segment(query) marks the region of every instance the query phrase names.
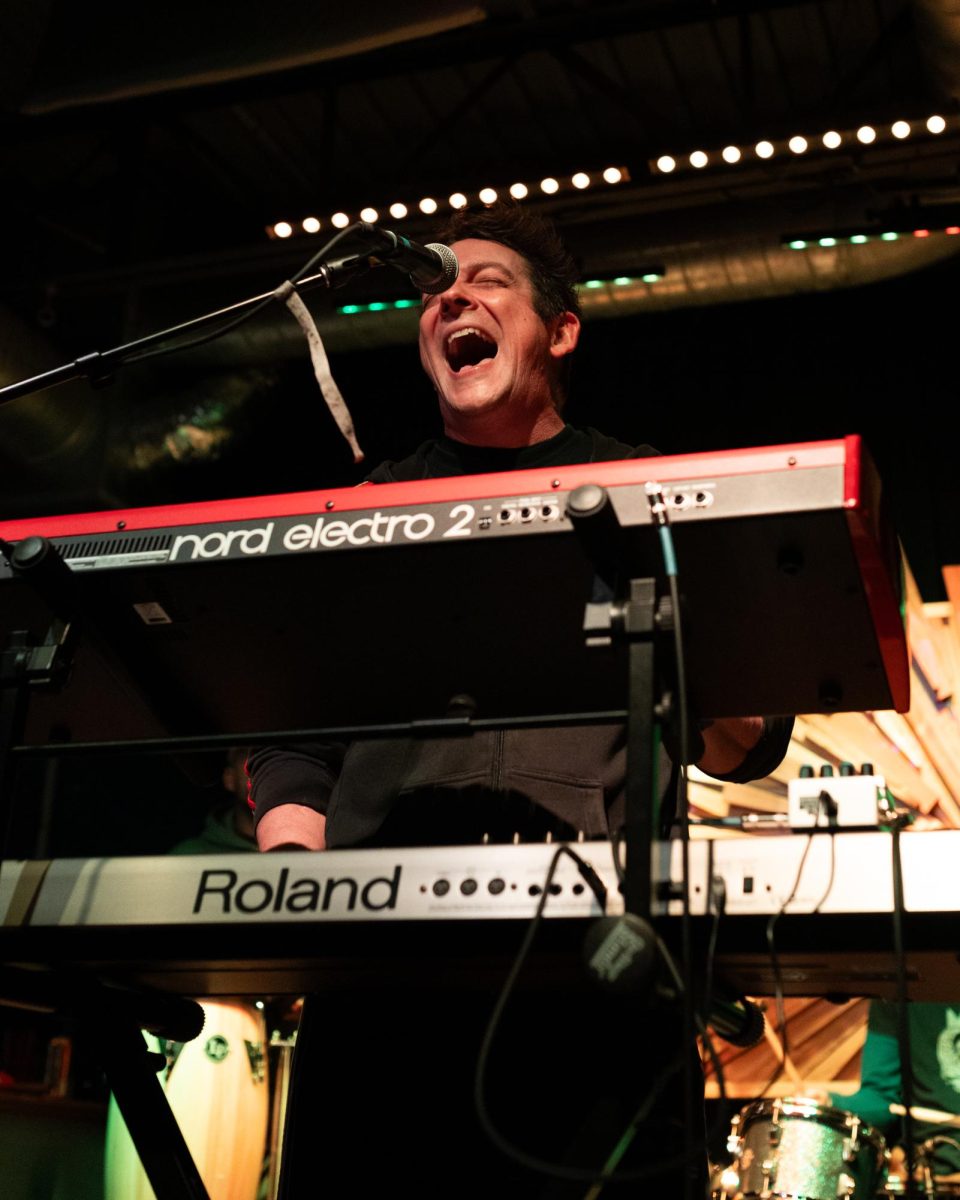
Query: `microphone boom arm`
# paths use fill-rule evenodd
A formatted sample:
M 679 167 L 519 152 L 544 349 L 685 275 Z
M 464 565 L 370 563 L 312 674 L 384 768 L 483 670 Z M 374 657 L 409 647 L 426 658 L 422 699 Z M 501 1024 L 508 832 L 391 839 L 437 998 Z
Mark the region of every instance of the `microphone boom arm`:
M 323 285 L 331 290 L 343 276 L 383 263 L 400 268 L 410 275 L 411 282 L 422 291 L 430 291 L 432 285 L 443 291 L 456 277 L 457 265 L 454 253 L 444 246 L 422 247 L 388 231 L 362 221 L 341 231 L 290 280 L 299 292 Z M 0 388 L 0 404 L 84 377 L 94 386 L 103 386 L 110 381 L 115 370 L 127 363 L 188 349 L 203 342 L 214 340 L 250 318 L 260 309 L 278 298 L 278 288 L 102 352 L 94 351 L 54 369 Z M 324 263 L 323 258 L 345 238 L 357 234 L 375 244 L 363 253 L 343 256 Z M 226 319 L 226 323 L 209 334 L 182 344 L 165 347 L 165 343 L 184 334 L 200 330 Z M 320 262 L 318 274 L 305 274 Z

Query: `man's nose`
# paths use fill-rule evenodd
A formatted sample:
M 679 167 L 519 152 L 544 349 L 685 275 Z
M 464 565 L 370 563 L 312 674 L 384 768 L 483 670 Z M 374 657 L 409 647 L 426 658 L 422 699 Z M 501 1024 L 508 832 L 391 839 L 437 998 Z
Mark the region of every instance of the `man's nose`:
M 458 280 L 439 296 L 441 312 L 446 315 L 455 314 L 472 305 L 471 297 Z

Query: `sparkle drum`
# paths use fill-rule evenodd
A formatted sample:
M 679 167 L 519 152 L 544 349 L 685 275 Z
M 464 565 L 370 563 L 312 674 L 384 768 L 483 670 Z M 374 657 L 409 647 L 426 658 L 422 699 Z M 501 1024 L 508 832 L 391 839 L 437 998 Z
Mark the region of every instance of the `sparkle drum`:
M 262 1173 L 268 1122 L 266 1035 L 264 1017 L 251 1003 L 202 1000 L 205 1024 L 199 1037 L 181 1046 L 148 1038 L 150 1050 L 166 1050 L 169 1065 L 161 1077 L 169 1101 L 211 1200 L 256 1200 Z M 105 1151 L 105 1200 L 156 1200 L 115 1101 L 111 1096 Z
M 747 1106 L 733 1120 L 727 1148 L 736 1156 L 730 1172 L 725 1172 L 725 1187 L 714 1195 L 720 1200 L 833 1200 L 839 1197 L 874 1200 L 883 1182 L 885 1144 L 882 1136 L 852 1114 L 807 1100 L 787 1098 L 759 1101 Z

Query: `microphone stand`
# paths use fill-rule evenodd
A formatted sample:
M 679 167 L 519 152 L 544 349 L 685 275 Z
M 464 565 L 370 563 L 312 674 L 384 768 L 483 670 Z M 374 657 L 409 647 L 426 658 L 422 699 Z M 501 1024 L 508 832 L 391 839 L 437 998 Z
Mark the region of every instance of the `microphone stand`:
M 236 303 L 147 336 L 102 352 L 94 351 L 52 370 L 0 388 L 0 404 L 80 378 L 86 378 L 92 386 L 99 387 L 109 383 L 116 368 L 128 363 L 179 351 L 217 338 L 245 321 L 278 297 L 274 290 Z M 364 226 L 355 223 L 334 236 L 290 281 L 298 291 L 323 285 L 331 290 L 359 270 L 380 265 L 380 260 L 369 250 L 323 262 L 316 274 L 307 274 L 336 244 Z M 209 335 L 163 349 L 162 344 L 183 334 L 210 326 L 225 318 L 232 318 Z
M 206 1189 L 155 1074 L 157 1065 L 146 1049 L 137 1026 L 152 1016 L 124 1014 L 116 1020 L 115 1006 L 104 1006 L 111 994 L 97 981 L 62 980 L 56 973 L 22 972 L 5 965 L 0 972 L 0 1003 L 23 1003 L 22 990 L 48 984 L 55 999 L 43 995 L 43 1004 L 77 1006 L 95 1038 L 98 1054 L 156 1196 L 163 1200 L 209 1200 Z M 26 631 L 11 631 L 6 643 L 0 643 L 0 862 L 7 849 L 12 815 L 4 799 L 12 794 L 13 750 L 22 740 L 27 718 L 29 690 L 37 686 L 58 684 L 67 675 L 76 637 L 73 627 L 86 613 L 72 575 L 54 548 L 42 538 L 29 538 L 13 547 L 0 542 L 0 550 L 10 561 L 12 567 L 50 601 L 56 617 L 42 645 L 34 645 Z M 369 250 L 322 262 L 339 242 L 359 228 L 354 225 L 334 236 L 292 279 L 282 287 L 106 351 L 90 353 L 60 367 L 0 389 L 0 404 L 84 376 L 94 387 L 107 383 L 116 366 L 186 349 L 217 337 L 244 322 L 276 298 L 284 302 L 292 289 L 336 285 L 340 278 L 379 263 Z M 161 998 L 160 1019 L 173 1018 L 184 1041 L 196 1036 L 203 1026 L 202 1012 L 193 1001 Z M 212 333 L 167 347 L 162 344 L 180 335 L 219 323 Z M 318 274 L 307 274 L 320 262 Z

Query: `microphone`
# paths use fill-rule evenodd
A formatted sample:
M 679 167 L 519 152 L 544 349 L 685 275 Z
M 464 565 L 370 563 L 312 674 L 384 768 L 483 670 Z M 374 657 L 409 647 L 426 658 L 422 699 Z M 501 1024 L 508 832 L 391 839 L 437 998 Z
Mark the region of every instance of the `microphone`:
M 759 1043 L 764 1038 L 765 1020 L 764 1013 L 760 1006 L 743 997 L 731 999 L 714 994 L 709 1001 L 707 1022 L 722 1039 L 735 1046 L 742 1048 L 749 1048 Z
M 368 243 L 374 257 L 406 274 L 412 283 L 419 291 L 429 294 L 442 293 L 454 283 L 459 273 L 459 264 L 453 251 L 447 245 L 436 243 L 422 245 L 393 232 L 367 222 L 360 222 L 357 227 L 357 234 Z

